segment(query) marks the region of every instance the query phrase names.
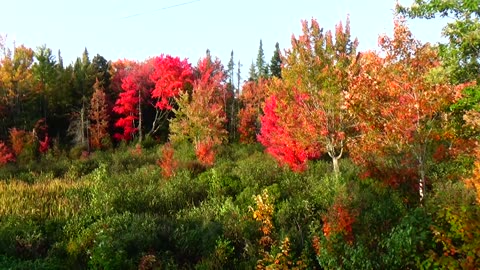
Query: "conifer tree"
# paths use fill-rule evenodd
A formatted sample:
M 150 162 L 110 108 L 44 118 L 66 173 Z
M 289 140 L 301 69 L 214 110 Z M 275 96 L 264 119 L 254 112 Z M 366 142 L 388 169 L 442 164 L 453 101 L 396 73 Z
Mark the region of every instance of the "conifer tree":
M 251 81 L 255 81 L 259 78 L 258 77 L 255 66 L 253 62 L 252 60 L 252 62 L 249 69 L 249 79 L 247 80 Z
M 107 106 L 106 95 L 103 89 L 101 82 L 97 79 L 94 85 L 94 92 L 90 103 L 90 107 L 91 107 L 89 116 L 90 120 L 90 144 L 93 149 L 100 149 L 106 146 L 108 138 L 109 116 L 107 110 Z
M 41 45 L 43 46 L 38 47 L 34 55 L 36 59 L 36 61 L 33 66 L 33 74 L 35 81 L 37 85 L 37 89 L 40 94 L 40 111 L 43 118 L 47 119 L 48 107 L 48 101 L 47 97 L 51 95 L 52 89 L 54 85 L 55 75 L 55 68 L 56 62 L 51 49 L 47 48 L 46 45 Z
M 263 48 L 263 44 L 261 39 L 260 41 L 257 58 L 256 63 L 257 72 L 258 78 L 266 78 L 268 75 L 268 67 L 265 61 L 265 58 Z
M 279 44 L 278 41 L 275 46 L 275 50 L 271 60 L 270 69 L 270 73 L 272 77 L 282 78 L 281 77 L 281 66 L 282 60 L 281 60 Z

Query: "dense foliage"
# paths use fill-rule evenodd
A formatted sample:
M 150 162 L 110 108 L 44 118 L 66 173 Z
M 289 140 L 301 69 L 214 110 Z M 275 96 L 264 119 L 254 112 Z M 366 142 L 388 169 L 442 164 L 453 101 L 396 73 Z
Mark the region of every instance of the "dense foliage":
M 247 81 L 241 84 L 239 72 L 235 85 L 233 50 L 227 68 L 209 52 L 194 66 L 178 57 L 163 55 L 142 61 L 122 60 L 111 62 L 98 55 L 90 60 L 87 50 L 72 64 L 65 67 L 59 52 L 57 59 L 45 45 L 33 50 L 22 45 L 9 49 L 4 39 L 0 39 L 0 168 L 0 269 L 480 269 L 480 104 L 477 49 L 478 1 L 418 1 L 411 7 L 397 6 L 398 13 L 413 17 L 453 16 L 455 20 L 444 29 L 450 41 L 439 46 L 423 44 L 415 39 L 403 17 L 395 15 L 393 36 L 379 35 L 380 51 L 357 52 L 357 41 L 351 37 L 349 21 L 337 25 L 333 31 L 324 31 L 315 19 L 302 22 L 302 35 L 292 37 L 291 48 L 281 52 L 277 42 L 270 66 L 265 60 L 262 41 Z

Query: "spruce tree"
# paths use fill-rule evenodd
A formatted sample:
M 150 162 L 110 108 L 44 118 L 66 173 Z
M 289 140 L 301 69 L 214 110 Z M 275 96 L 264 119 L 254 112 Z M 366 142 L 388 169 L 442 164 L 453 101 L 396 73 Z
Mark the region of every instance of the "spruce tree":
M 256 71 L 255 65 L 254 65 L 253 61 L 252 61 L 249 71 L 249 81 L 256 81 L 258 79 L 258 75 Z
M 281 65 L 282 61 L 281 61 L 279 44 L 278 41 L 275 46 L 275 50 L 271 60 L 270 69 L 270 75 L 276 77 L 281 78 Z
M 266 78 L 268 75 L 268 68 L 266 64 L 264 55 L 263 46 L 262 40 L 260 40 L 259 48 L 256 62 L 257 74 L 258 75 L 257 78 Z
M 234 88 L 233 80 L 234 74 L 234 65 L 235 67 L 234 58 L 234 53 L 232 49 L 231 54 L 231 56 L 227 66 L 227 74 L 229 78 L 229 83 L 232 88 L 232 91 Z

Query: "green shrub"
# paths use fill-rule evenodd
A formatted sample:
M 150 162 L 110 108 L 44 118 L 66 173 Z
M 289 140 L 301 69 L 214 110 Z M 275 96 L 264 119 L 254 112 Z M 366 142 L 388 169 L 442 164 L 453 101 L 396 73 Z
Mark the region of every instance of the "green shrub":
M 48 250 L 47 241 L 41 227 L 36 223 L 30 220 L 16 217 L 9 217 L 1 220 L 0 225 L 0 254 L 23 259 L 33 259 L 45 256 Z
M 283 168 L 280 168 L 277 163 L 273 158 L 266 154 L 258 152 L 255 152 L 251 155 L 244 159 L 240 160 L 236 163 L 237 165 L 233 170 L 233 172 L 240 180 L 243 188 L 248 187 L 256 187 L 257 193 L 262 189 L 273 184 L 278 182 L 281 178 L 283 172 Z
M 158 143 L 152 136 L 148 135 L 142 140 L 141 145 L 143 149 L 149 149 L 153 148 L 158 145 Z
M 339 267 L 345 269 L 391 269 L 392 265 L 385 264 L 402 265 L 408 265 L 412 262 L 408 256 L 399 257 L 397 261 L 382 260 L 385 253 L 394 252 L 383 249 L 387 244 L 394 245 L 395 241 L 386 239 L 396 235 L 391 233 L 406 213 L 406 209 L 398 193 L 386 186 L 371 180 L 366 180 L 362 182 L 354 181 L 348 181 L 343 192 L 337 194 L 334 203 L 325 216 L 328 220 L 316 221 L 312 227 L 312 238 L 320 239 L 320 248 L 317 252 L 320 265 L 327 269 Z M 325 222 L 328 222 L 329 233 L 325 235 Z M 415 250 L 417 242 L 410 248 Z
M 159 192 L 156 206 L 158 210 L 158 213 L 165 214 L 174 213 L 184 208 L 198 205 L 207 198 L 209 188 L 207 183 L 203 181 L 198 181 L 198 179 L 192 179 L 191 174 L 187 171 L 179 171 L 173 178 L 160 184 L 160 192 Z
M 90 269 L 136 269 L 140 262 L 142 256 L 153 250 L 161 250 L 168 246 L 168 236 L 171 233 L 169 227 L 164 225 L 162 221 L 152 215 L 136 214 L 127 212 L 102 219 L 94 223 L 84 231 L 80 237 L 70 240 L 68 247 L 69 255 L 77 259 L 81 253 L 88 259 L 87 264 Z
M 432 242 L 435 244 L 428 252 L 428 257 L 420 265 L 425 268 L 471 269 L 479 268 L 480 262 L 480 208 L 476 201 L 475 193 L 471 190 L 466 188 L 463 182 L 452 182 L 449 181 L 436 183 L 433 187 L 430 198 L 428 196 L 425 205 L 426 210 L 431 214 L 434 223 L 429 227 L 433 236 Z
M 42 270 L 47 269 L 52 270 L 71 269 L 64 265 L 62 261 L 57 258 L 44 258 L 29 260 L 25 260 L 19 259 L 15 257 L 9 257 L 4 255 L 0 255 L 0 269 L 17 270 Z
M 429 227 L 431 226 L 431 219 L 426 212 L 424 208 L 416 208 L 403 217 L 397 226 L 394 227 L 387 236 L 382 239 L 380 246 L 384 252 L 381 257 L 381 263 L 385 269 L 410 269 L 417 268 L 420 262 L 424 260 L 424 255 L 429 246 L 431 245 L 432 237 Z

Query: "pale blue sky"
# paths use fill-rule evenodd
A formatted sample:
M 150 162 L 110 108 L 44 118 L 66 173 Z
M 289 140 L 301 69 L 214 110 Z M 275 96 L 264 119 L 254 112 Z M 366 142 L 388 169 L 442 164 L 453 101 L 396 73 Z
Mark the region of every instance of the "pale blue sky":
M 207 48 L 226 65 L 229 59 L 230 51 L 234 49 L 235 61 L 241 60 L 244 67 L 242 77 L 246 78 L 249 65 L 256 57 L 260 40 L 262 38 L 266 59 L 269 63 L 275 43 L 279 42 L 281 48 L 289 48 L 292 34 L 301 34 L 301 20 L 316 18 L 321 26 L 327 29 L 332 29 L 336 23 L 350 15 L 352 35 L 359 38 L 361 50 L 377 48 L 377 38 L 380 33 L 392 33 L 394 0 L 348 0 L 332 1 L 310 0 L 196 0 L 160 0 L 156 1 L 140 0 L 133 1 L 119 0 L 89 0 L 77 1 L 55 0 L 8 0 L 1 3 L 0 33 L 8 35 L 7 41 L 25 45 L 32 48 L 45 44 L 56 53 L 60 48 L 65 64 L 73 62 L 86 46 L 92 58 L 97 53 L 109 60 L 125 59 L 142 60 L 164 53 L 187 58 L 194 64 L 203 56 Z M 440 40 L 440 32 L 444 22 L 436 20 L 417 20 L 408 22 L 415 36 L 425 42 L 435 42 Z M 399 3 L 410 3 L 410 0 L 404 0 Z

